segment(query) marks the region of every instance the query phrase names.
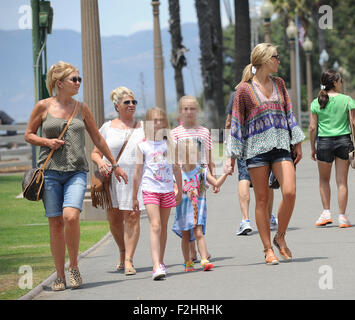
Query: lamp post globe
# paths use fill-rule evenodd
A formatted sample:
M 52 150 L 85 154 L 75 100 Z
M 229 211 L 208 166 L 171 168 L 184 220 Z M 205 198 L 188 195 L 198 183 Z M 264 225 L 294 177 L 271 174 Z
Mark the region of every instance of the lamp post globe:
M 264 20 L 265 33 L 264 40 L 267 43 L 271 43 L 271 29 L 270 31 L 271 23 L 271 19 L 273 12 L 273 4 L 269 1 L 271 0 L 265 0 L 262 5 L 260 9 L 261 9 L 261 16 Z

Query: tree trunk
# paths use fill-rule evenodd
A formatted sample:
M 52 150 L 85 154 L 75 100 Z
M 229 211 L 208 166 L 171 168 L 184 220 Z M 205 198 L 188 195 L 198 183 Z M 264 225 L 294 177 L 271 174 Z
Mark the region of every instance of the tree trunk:
M 202 74 L 204 93 L 205 127 L 206 125 L 209 129 L 216 128 L 222 128 L 224 124 L 224 115 L 225 111 L 223 95 L 223 59 L 222 52 L 223 48 L 222 43 L 222 33 L 220 15 L 220 9 L 219 0 L 195 0 L 199 28 L 200 46 L 201 56 L 200 61 Z
M 234 0 L 235 8 L 235 59 L 236 85 L 241 81 L 243 71 L 246 65 L 250 64 L 251 42 L 250 22 L 249 9 L 249 0 Z
M 179 0 L 169 0 L 169 12 L 170 16 L 169 25 L 169 31 L 171 35 L 171 45 L 172 43 L 171 59 L 170 60 L 175 72 L 176 97 L 178 101 L 183 95 L 185 95 L 183 78 L 182 69 L 187 63 L 184 54 L 187 50 L 182 43 L 182 39 L 180 21 L 180 13 Z

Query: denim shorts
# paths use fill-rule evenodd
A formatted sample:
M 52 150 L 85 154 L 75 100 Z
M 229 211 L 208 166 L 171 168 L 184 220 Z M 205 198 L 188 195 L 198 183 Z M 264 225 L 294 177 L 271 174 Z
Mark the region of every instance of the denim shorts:
M 253 168 L 269 165 L 270 167 L 274 163 L 282 161 L 289 161 L 293 162 L 291 154 L 289 151 L 282 149 L 273 148 L 271 151 L 264 153 L 258 155 L 246 160 L 246 164 L 248 169 Z
M 345 160 L 349 160 L 349 153 L 354 149 L 353 144 L 351 140 L 350 135 L 342 135 L 335 137 L 318 137 L 317 148 L 317 160 L 326 162 L 330 163 L 334 161 L 335 157 Z
M 245 180 L 247 180 L 251 182 L 251 179 L 247 168 L 246 161 L 244 160 L 239 160 L 238 158 L 237 162 L 238 170 L 238 181 Z
M 53 170 L 45 170 L 44 175 L 45 179 L 43 197 L 43 202 L 45 209 L 45 216 L 49 218 L 59 216 L 63 214 L 63 208 L 68 207 L 76 208 L 82 211 L 82 206 L 87 185 L 87 175 L 85 171 L 77 171 L 65 172 Z

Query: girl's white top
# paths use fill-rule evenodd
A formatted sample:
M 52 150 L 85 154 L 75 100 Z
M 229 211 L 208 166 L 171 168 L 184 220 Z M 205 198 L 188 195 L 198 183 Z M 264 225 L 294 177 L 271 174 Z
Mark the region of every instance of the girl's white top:
M 137 144 L 144 139 L 143 121 L 140 128 L 135 128 L 118 162 L 119 166 L 125 171 L 128 177 L 128 182 L 126 185 L 121 177 L 121 182 L 118 181 L 113 173 L 112 177 L 110 189 L 113 207 L 122 210 L 132 210 L 132 202 L 133 178 L 136 166 L 137 152 Z M 111 120 L 102 125 L 99 131 L 105 139 L 107 144 L 110 149 L 115 160 L 122 147 L 124 142 L 132 129 L 120 129 L 111 127 Z M 143 202 L 141 189 L 139 189 L 138 196 L 139 206 L 140 210 L 145 209 Z M 105 161 L 109 162 L 105 157 L 104 158 Z
M 144 191 L 160 193 L 166 193 L 174 191 L 174 181 L 172 164 L 168 161 L 167 154 L 168 147 L 166 141 L 164 140 L 159 141 L 143 140 L 138 146 L 144 156 L 144 162 L 142 180 L 141 185 L 141 189 Z

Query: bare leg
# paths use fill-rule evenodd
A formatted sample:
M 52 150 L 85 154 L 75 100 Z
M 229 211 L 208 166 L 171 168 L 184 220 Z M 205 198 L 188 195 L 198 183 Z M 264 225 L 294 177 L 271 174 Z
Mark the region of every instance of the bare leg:
M 269 218 L 271 219 L 273 207 L 274 194 L 274 190 L 271 188 L 269 188 L 269 193 L 268 210 Z
M 189 252 L 190 252 L 189 247 L 190 241 L 190 231 L 182 231 L 182 235 L 181 246 L 184 259 L 185 263 L 190 260 L 191 260 Z
M 140 234 L 140 212 L 135 213 L 134 211 L 120 211 L 120 214 L 123 214 L 124 218 L 124 233 L 125 255 L 125 268 L 133 268 L 133 258 Z
M 150 243 L 151 251 L 153 266 L 153 270 L 157 270 L 160 266 L 160 256 L 161 252 L 160 248 L 161 242 L 161 222 L 160 209 L 158 205 L 152 204 L 147 204 L 146 207 L 147 213 L 149 218 L 150 226 Z
M 171 208 L 160 208 L 160 214 L 161 228 L 160 247 L 160 259 L 159 257 L 160 263 L 162 263 L 164 262 L 164 256 L 166 247 L 167 237 L 167 227 Z
M 249 171 L 253 186 L 255 197 L 255 215 L 256 223 L 262 243 L 263 243 L 264 248 L 271 248 L 270 233 L 270 221 L 267 210 L 269 198 L 268 185 L 269 170 L 270 170 L 269 166 L 261 166 L 263 167 L 250 168 Z
M 121 268 L 124 268 L 125 254 L 124 232 L 124 214 L 114 207 L 113 209 L 108 209 L 107 212 L 107 217 L 109 222 L 110 228 L 111 233 L 119 249 L 120 255 L 119 261 L 117 267 L 121 266 Z
M 208 253 L 205 239 L 203 234 L 202 227 L 201 225 L 197 225 L 195 229 L 194 228 L 194 233 L 196 240 L 199 252 L 202 260 L 207 259 L 208 259 Z
M 240 180 L 238 184 L 238 192 L 240 207 L 242 215 L 242 219 L 244 220 L 248 220 L 249 218 L 249 214 L 250 194 L 250 181 L 248 180 Z
M 73 269 L 78 266 L 78 257 L 80 238 L 80 225 L 79 221 L 80 211 L 78 208 L 67 207 L 63 209 L 64 230 L 65 234 L 65 241 L 68 249 L 69 261 L 69 268 Z
M 331 194 L 330 185 L 330 179 L 331 173 L 332 163 L 328 163 L 323 161 L 317 161 L 319 174 L 319 183 L 320 193 L 322 204 L 324 210 L 329 210 L 330 208 L 330 198 Z
M 50 244 L 51 250 L 55 265 L 57 273 L 57 277 L 59 277 L 65 280 L 65 244 L 64 227 L 64 223 L 63 216 L 57 216 L 59 217 L 48 218 L 49 223 L 50 235 Z
M 338 192 L 338 198 L 339 214 L 345 214 L 348 200 L 348 179 L 349 161 L 347 160 L 343 160 L 339 158 L 335 158 L 335 164 L 336 180 Z

